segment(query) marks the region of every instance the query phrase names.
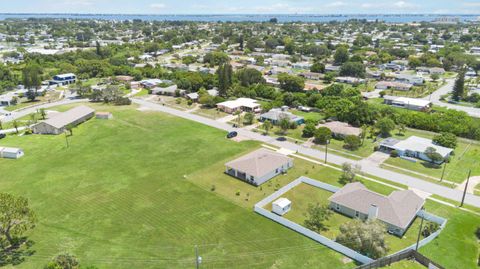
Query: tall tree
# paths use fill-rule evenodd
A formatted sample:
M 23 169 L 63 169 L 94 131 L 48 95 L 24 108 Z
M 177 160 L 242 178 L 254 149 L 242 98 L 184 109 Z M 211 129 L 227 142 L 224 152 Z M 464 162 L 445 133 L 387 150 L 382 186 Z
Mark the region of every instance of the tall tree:
M 221 65 L 220 65 L 217 70 L 219 94 L 222 96 L 227 96 L 227 90 L 231 87 L 232 83 L 232 75 L 233 71 L 232 67 L 229 63 L 225 63 Z
M 34 211 L 30 209 L 29 204 L 27 199 L 23 197 L 17 197 L 7 193 L 0 193 L 0 247 L 6 250 L 18 247 L 22 242 L 22 236 L 27 231 L 34 228 L 36 219 Z
M 456 101 L 459 101 L 464 97 L 465 93 L 465 70 L 463 70 L 459 72 L 457 76 L 452 93 L 452 99 Z
M 323 205 L 323 206 L 318 203 L 316 204 L 309 204 L 307 209 L 307 213 L 305 215 L 307 218 L 304 222 L 305 227 L 309 229 L 318 233 L 327 230 L 327 226 L 323 223 L 328 220 L 332 214 L 332 212 L 328 207 L 327 205 Z
M 337 242 L 371 258 L 376 259 L 386 255 L 389 249 L 385 240 L 385 226 L 379 220 L 368 220 L 365 222 L 359 219 L 354 219 L 354 220 L 341 225 L 340 228 L 340 232 L 336 239 Z
M 41 77 L 42 71 L 39 65 L 35 64 L 28 64 L 22 71 L 23 84 L 26 89 L 28 90 L 27 93 L 27 98 L 32 101 L 34 101 L 36 97 L 37 93 L 37 90 L 40 88 L 42 81 Z

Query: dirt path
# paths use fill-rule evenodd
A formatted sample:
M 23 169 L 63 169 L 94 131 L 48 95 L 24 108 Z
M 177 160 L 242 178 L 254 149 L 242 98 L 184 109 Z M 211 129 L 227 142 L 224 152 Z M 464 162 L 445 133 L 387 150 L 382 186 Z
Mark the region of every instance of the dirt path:
M 480 185 L 480 176 L 474 176 L 470 178 L 469 183 L 467 189 L 467 193 L 469 193 L 473 194 L 474 193 L 475 185 L 476 187 L 479 183 Z M 466 179 L 465 181 L 457 186 L 456 189 L 464 191 L 463 190 L 465 189 Z

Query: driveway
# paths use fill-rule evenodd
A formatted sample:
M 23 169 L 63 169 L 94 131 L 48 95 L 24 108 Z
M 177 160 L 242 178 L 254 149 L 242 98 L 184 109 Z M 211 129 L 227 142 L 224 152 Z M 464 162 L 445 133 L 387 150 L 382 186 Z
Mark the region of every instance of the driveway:
M 361 163 L 368 163 L 374 165 L 379 166 L 391 156 L 387 153 L 385 153 L 380 151 L 376 151 L 368 157 L 362 160 Z
M 345 163 L 349 163 L 362 165 L 362 172 L 390 181 L 394 182 L 429 193 L 438 195 L 456 201 L 460 201 L 462 197 L 462 191 L 435 184 L 421 179 L 406 175 L 381 168 L 368 162 L 366 162 L 363 166 L 361 162 L 354 161 L 340 156 L 329 153 L 328 158 L 328 162 L 339 165 Z M 287 141 L 278 141 L 271 137 L 243 129 L 235 130 L 241 135 L 261 142 L 290 150 L 318 160 L 324 159 L 324 152 L 313 149 Z M 233 128 L 228 124 L 178 110 L 139 99 L 134 99 L 131 100 L 137 104 L 148 107 L 153 110 L 166 113 L 197 122 L 219 129 L 231 132 Z M 468 193 L 464 202 L 480 208 L 480 197 Z
M 475 176 L 470 178 L 469 183 L 467 189 L 467 193 L 469 193 L 473 194 L 474 193 L 475 185 L 476 187 L 479 183 L 480 185 L 480 176 Z M 457 190 L 464 191 L 466 183 L 466 179 L 462 184 L 459 184 L 456 188 Z

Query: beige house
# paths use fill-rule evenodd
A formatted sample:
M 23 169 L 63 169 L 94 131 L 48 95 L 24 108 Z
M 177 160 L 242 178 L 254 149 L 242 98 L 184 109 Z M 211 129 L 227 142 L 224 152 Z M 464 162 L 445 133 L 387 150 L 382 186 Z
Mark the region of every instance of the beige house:
M 93 117 L 95 113 L 95 110 L 87 106 L 78 106 L 67 111 L 56 115 L 44 121 L 35 124 L 32 128 L 33 133 L 40 134 L 58 134 L 63 133 L 68 125 L 76 126 L 83 122 L 84 122 Z
M 279 153 L 269 150 L 261 148 L 239 158 L 225 164 L 226 168 L 225 173 L 232 176 L 240 179 L 256 186 L 259 186 L 277 175 L 285 172 L 289 169 L 293 167 L 293 159 Z
M 364 220 L 371 219 L 377 219 L 383 222 L 387 227 L 388 231 L 399 236 L 403 235 L 414 220 L 417 214 L 423 207 L 425 200 L 417 194 L 411 190 L 394 191 L 390 195 L 385 196 L 369 190 L 362 183 L 356 182 L 346 185 L 338 191 L 333 194 L 329 199 L 331 209 L 347 216 Z
M 237 111 L 255 112 L 259 112 L 261 106 L 256 100 L 248 98 L 239 98 L 235 100 L 231 100 L 223 102 L 217 104 L 217 108 L 222 111 L 231 114 Z
M 323 124 L 320 124 L 316 127 L 326 127 L 331 130 L 334 137 L 338 137 L 341 138 L 349 135 L 353 135 L 358 136 L 360 135 L 362 131 L 360 128 L 354 127 L 346 123 L 338 121 L 333 121 L 331 122 L 327 122 Z

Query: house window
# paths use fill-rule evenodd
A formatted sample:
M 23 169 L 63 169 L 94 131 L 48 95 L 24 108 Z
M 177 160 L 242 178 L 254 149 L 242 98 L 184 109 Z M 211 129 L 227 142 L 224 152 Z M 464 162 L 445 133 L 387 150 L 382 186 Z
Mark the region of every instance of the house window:
M 278 169 L 277 170 L 276 168 L 275 173 L 278 173 Z
M 250 180 L 253 181 L 254 181 L 254 176 L 250 176 Z
M 340 205 L 336 204 L 336 210 L 340 211 L 338 210 L 340 210 Z
M 355 211 L 355 217 L 358 218 L 359 216 L 359 212 L 357 211 Z

